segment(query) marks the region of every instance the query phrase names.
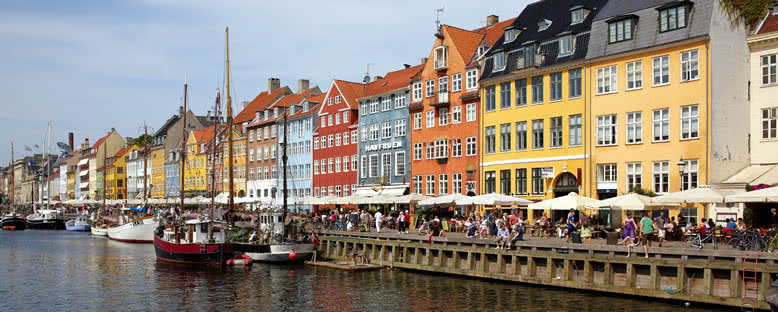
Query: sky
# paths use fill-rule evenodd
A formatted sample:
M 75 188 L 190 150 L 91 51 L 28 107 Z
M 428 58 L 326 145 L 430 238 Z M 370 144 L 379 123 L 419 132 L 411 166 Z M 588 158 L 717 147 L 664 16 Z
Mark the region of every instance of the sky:
M 280 78 L 281 84 L 297 91 L 297 79 L 309 79 L 311 87 L 318 86 L 325 92 L 333 78 L 360 82 L 368 69 L 371 77 L 402 68 L 403 64 L 417 64 L 428 55 L 434 42 L 436 8 L 446 8 L 439 18 L 442 23 L 468 29 L 483 27 L 489 14 L 496 14 L 503 20 L 517 16 L 530 0 L 506 1 L 401 0 L 381 1 L 360 1 L 340 0 L 287 2 L 283 1 L 141 0 L 48 1 L 0 0 L 0 94 L 0 166 L 7 165 L 11 157 L 10 146 L 13 141 L 15 159 L 42 151 L 48 121 L 52 121 L 52 142 L 67 142 L 67 132 L 74 132 L 76 147 L 87 137 L 92 144 L 114 127 L 123 137 L 135 137 L 143 133 L 145 123 L 152 134 L 182 105 L 184 79 L 188 82 L 188 102 L 191 110 L 201 116 L 212 110 L 216 92 L 224 84 L 225 26 L 230 28 L 231 87 L 234 115 L 241 109 L 240 101 L 249 101 L 266 89 L 268 77 Z M 60 153 L 54 145 L 50 152 Z

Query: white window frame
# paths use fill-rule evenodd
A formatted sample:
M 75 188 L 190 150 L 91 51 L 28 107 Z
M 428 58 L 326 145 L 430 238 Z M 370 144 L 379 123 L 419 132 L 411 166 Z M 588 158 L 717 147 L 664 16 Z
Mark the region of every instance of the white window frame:
M 461 105 L 459 105 L 452 108 L 451 119 L 451 124 L 458 124 L 462 122 L 462 109 Z
M 477 69 L 470 69 L 466 71 L 466 90 L 473 90 L 478 88 L 478 73 Z
M 626 144 L 642 144 L 642 112 L 639 111 L 635 112 L 630 112 L 626 113 Z
M 423 143 L 415 143 L 414 145 L 413 160 L 420 160 L 422 159 L 423 147 Z
M 476 104 L 474 103 L 470 103 L 466 105 L 466 121 L 469 122 L 476 121 L 477 118 L 476 113 Z
M 449 185 L 448 184 L 448 175 L 446 174 L 439 174 L 438 181 L 438 191 L 440 195 L 447 194 L 448 194 Z
M 769 54 L 767 55 L 762 55 L 760 58 L 760 65 L 762 81 L 762 85 L 770 85 L 778 83 L 778 54 Z
M 597 164 L 597 182 L 600 183 L 614 183 L 614 184 L 618 182 L 618 178 L 617 163 L 607 163 L 605 164 Z
M 382 123 L 381 139 L 387 139 L 392 137 L 392 125 L 391 121 L 386 121 Z
M 687 159 L 689 160 L 684 160 L 685 168 L 683 172 L 680 176 L 679 185 L 680 183 L 680 190 L 683 191 L 693 189 L 699 187 L 699 160 L 695 159 Z
M 682 82 L 699 80 L 700 76 L 699 67 L 699 54 L 698 49 L 692 49 L 694 50 L 684 51 L 680 53 L 680 72 L 681 76 L 680 78 Z
M 611 114 L 607 115 L 603 115 L 597 116 L 597 146 L 613 146 L 618 144 L 618 121 L 617 114 Z
M 422 114 L 421 112 L 417 112 L 413 114 L 413 128 L 414 130 L 418 130 L 421 129 Z
M 435 111 L 433 110 L 428 110 L 426 113 L 426 128 L 433 128 L 435 125 Z
M 642 189 L 642 162 L 627 162 L 626 165 L 625 175 L 626 181 L 626 192 L 631 192 L 635 189 L 631 187 L 633 186 L 639 187 Z
M 462 155 L 462 140 L 458 138 L 457 139 L 453 139 L 451 140 L 452 148 L 452 157 L 461 157 Z
M 653 71 L 652 74 L 653 80 L 652 78 L 653 86 L 655 87 L 668 85 L 670 82 L 670 76 L 669 67 L 670 69 L 669 55 L 663 55 L 663 56 L 652 57 L 652 67 Z
M 634 61 L 626 63 L 626 90 L 637 90 L 642 89 L 643 84 L 642 83 L 642 61 Z
M 379 154 L 373 154 L 369 155 L 369 164 L 368 168 L 369 172 L 369 177 L 372 178 L 377 177 L 379 173 L 380 167 L 380 159 Z M 375 168 L 374 166 L 375 163 Z
M 429 195 L 435 195 L 435 175 L 427 175 L 426 178 L 427 187 L 426 188 L 426 194 Z
M 477 153 L 477 137 L 473 136 L 471 136 L 466 138 L 466 156 L 475 156 Z
M 653 191 L 657 194 L 664 194 L 670 191 L 669 167 L 669 161 L 653 161 L 652 164 L 652 187 Z M 657 179 L 659 179 L 659 187 L 665 190 L 657 189 Z
M 415 81 L 412 86 L 413 88 L 413 102 L 418 102 L 422 100 L 423 98 L 422 82 L 419 80 L 420 81 Z
M 596 69 L 596 78 L 597 84 L 596 88 L 597 92 L 596 95 L 602 95 L 616 93 L 618 92 L 617 86 L 618 84 L 618 70 L 617 65 L 611 65 L 602 67 Z
M 652 111 L 652 142 L 666 142 L 670 140 L 670 133 L 669 124 L 670 120 L 669 113 L 669 108 L 663 108 L 661 109 L 656 109 Z M 661 133 L 667 132 L 667 138 L 661 138 L 657 139 L 657 127 Z M 657 118 L 656 112 L 659 112 L 659 120 Z
M 394 175 L 397 176 L 404 176 L 407 171 L 406 168 L 406 155 L 405 151 L 400 151 L 395 153 L 394 171 Z
M 761 108 L 761 118 L 762 140 L 773 140 L 778 138 L 778 107 L 771 107 L 767 108 Z
M 683 140 L 695 139 L 699 138 L 699 105 L 696 104 L 692 105 L 681 106 L 680 131 L 680 139 Z
M 439 108 L 438 116 L 439 118 L 439 126 L 443 126 L 448 125 L 449 117 L 448 108 Z
M 462 73 L 456 73 L 452 75 L 452 92 L 454 92 L 461 91 L 462 87 Z
M 399 120 L 395 120 L 395 132 L 394 136 L 397 137 L 401 137 L 406 135 L 407 133 L 407 120 L 405 119 L 397 119 Z
M 433 97 L 435 94 L 435 80 L 431 80 L 426 80 L 425 85 L 425 97 Z
M 582 133 L 583 129 L 582 126 L 583 120 L 581 114 L 577 114 L 568 116 L 569 122 L 568 121 L 569 127 L 569 131 L 568 146 L 582 146 Z

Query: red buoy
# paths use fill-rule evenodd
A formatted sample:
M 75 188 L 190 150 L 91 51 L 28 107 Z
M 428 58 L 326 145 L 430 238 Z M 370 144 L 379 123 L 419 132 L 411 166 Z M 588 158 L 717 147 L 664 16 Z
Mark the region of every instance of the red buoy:
M 295 260 L 296 258 L 296 252 L 292 250 L 288 255 L 288 258 L 291 260 Z

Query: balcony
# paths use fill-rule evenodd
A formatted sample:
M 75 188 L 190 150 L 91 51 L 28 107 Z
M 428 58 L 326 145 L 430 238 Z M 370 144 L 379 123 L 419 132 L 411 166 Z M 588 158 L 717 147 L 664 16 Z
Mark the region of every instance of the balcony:
M 440 92 L 437 97 L 437 101 L 433 103 L 430 103 L 431 106 L 436 107 L 446 107 L 450 106 L 449 97 L 449 92 L 445 91 L 446 92 Z
M 443 45 L 436 47 L 434 53 L 434 69 L 437 70 L 443 70 L 447 69 L 447 63 L 448 47 L 444 45 Z

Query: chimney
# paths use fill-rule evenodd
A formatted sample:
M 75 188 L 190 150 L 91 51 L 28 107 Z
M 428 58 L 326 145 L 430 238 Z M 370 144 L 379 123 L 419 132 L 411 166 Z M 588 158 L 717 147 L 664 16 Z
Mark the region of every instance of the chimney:
M 407 69 L 411 67 L 411 65 L 407 64 L 403 64 L 404 68 Z
M 247 101 L 241 101 L 241 105 L 243 109 L 244 108 L 251 102 Z
M 184 109 L 183 106 L 179 106 L 179 117 L 183 116 Z
M 211 119 L 211 111 L 209 110 L 207 111 L 206 120 L 210 121 Z
M 298 89 L 297 93 L 301 93 L 306 90 L 309 89 L 309 80 L 305 79 L 298 79 Z
M 491 27 L 499 23 L 499 17 L 496 15 L 490 15 L 486 17 L 486 19 L 487 27 Z
M 269 78 L 268 81 L 268 92 L 271 92 L 278 88 L 280 88 L 280 79 L 278 78 Z
M 115 128 L 112 127 L 111 130 L 111 132 L 115 132 Z
M 71 152 L 74 150 L 74 134 L 73 132 L 69 132 L 68 137 L 68 142 Z
M 427 64 L 426 63 L 428 59 L 429 58 L 421 58 L 421 65 Z
M 383 78 L 382 76 L 374 76 L 374 81 L 377 81 Z
M 87 138 L 86 137 L 83 144 L 82 142 L 82 150 L 90 147 L 91 145 L 89 143 L 89 139 Z

